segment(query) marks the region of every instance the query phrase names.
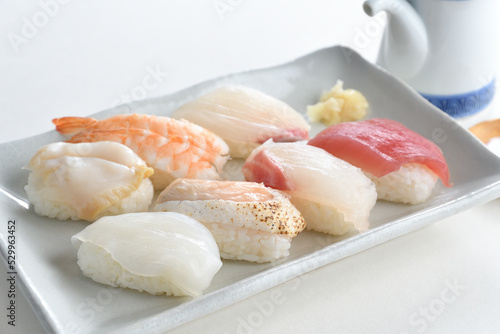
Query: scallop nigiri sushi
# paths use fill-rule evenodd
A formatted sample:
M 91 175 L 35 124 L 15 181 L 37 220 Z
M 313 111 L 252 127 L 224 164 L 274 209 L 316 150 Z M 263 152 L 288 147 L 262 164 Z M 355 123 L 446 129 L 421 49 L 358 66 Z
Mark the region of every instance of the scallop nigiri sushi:
M 184 120 L 176 120 L 168 117 L 138 114 L 116 115 L 103 120 L 99 120 L 89 117 L 66 117 L 53 119 L 57 131 L 65 135 L 73 135 L 67 142 L 74 143 L 105 141 L 112 141 L 126 145 L 139 155 L 155 172 L 151 179 L 155 189 L 162 190 L 175 179 L 180 177 L 206 179 L 218 179 L 223 167 L 229 158 L 229 148 L 223 140 L 213 133 L 197 125 Z
M 102 216 L 119 214 L 128 212 L 147 211 L 154 195 L 153 187 L 149 177 L 153 174 L 153 170 L 130 149 L 121 144 L 112 142 L 84 143 L 75 144 L 59 142 L 45 145 L 32 157 L 28 165 L 24 168 L 30 171 L 28 183 L 25 187 L 29 201 L 33 204 L 35 212 L 41 215 L 62 220 L 69 219 L 76 220 L 80 219 L 92 221 Z
M 133 213 L 101 218 L 71 238 L 72 243 L 77 250 L 78 264 L 84 275 L 102 284 L 145 291 L 151 294 L 164 294 L 178 296 L 198 296 L 209 286 L 214 276 L 222 266 L 217 246 L 211 234 L 202 224 L 191 218 L 177 213 L 149 212 L 145 213 Z
M 328 127 L 308 142 L 309 145 L 322 148 L 335 156 L 361 168 L 376 185 L 379 199 L 412 204 L 422 203 L 429 198 L 439 177 L 445 186 L 451 186 L 448 166 L 440 148 L 434 143 L 396 121 L 386 119 L 376 118 L 363 121 L 342 123 Z
M 304 229 L 305 223 L 302 216 L 285 195 L 278 191 L 253 182 L 196 180 L 188 179 L 178 179 L 171 184 L 160 194 L 153 211 L 173 211 L 188 215 L 204 224 L 212 233 L 219 247 L 221 257 L 225 259 L 244 260 L 255 262 L 268 262 L 287 256 L 291 245 L 291 240 Z
M 247 181 L 263 182 L 266 186 L 281 190 L 290 195 L 292 203 L 299 209 L 306 221 L 306 228 L 335 235 L 341 235 L 353 228 L 363 232 L 369 228 L 369 219 L 370 213 L 376 202 L 377 196 L 374 184 L 361 170 L 319 148 L 300 143 L 275 143 L 270 140 L 254 150 L 241 169 Z
M 182 106 L 173 113 L 173 117 L 186 119 L 214 132 L 226 141 L 230 148 L 231 157 L 246 158 L 254 148 L 271 138 L 276 142 L 290 142 L 310 139 L 308 135 L 310 127 L 304 117 L 286 103 L 262 92 L 254 89 L 242 86 L 223 86 Z

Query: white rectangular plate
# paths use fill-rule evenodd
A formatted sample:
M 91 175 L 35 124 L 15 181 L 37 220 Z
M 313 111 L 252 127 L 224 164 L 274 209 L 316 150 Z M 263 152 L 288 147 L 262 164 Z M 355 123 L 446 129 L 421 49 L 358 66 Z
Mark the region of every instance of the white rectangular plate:
M 203 83 L 171 95 L 118 107 L 93 115 L 100 119 L 114 114 L 135 112 L 168 116 L 179 106 L 223 84 L 241 84 L 256 88 L 286 102 L 304 114 L 307 105 L 317 102 L 320 94 L 334 85 L 338 79 L 344 80 L 344 87 L 359 89 L 370 102 L 369 117 L 382 117 L 396 120 L 437 143 L 442 149 L 449 165 L 453 187 L 446 188 L 439 184 L 430 199 L 423 204 L 414 206 L 378 202 L 370 215 L 371 229 L 364 233 L 336 238 L 307 230 L 293 240 L 290 257 L 271 264 L 257 264 L 227 260 L 203 296 L 196 299 L 155 296 L 130 290 L 107 287 L 84 277 L 76 263 L 76 253 L 70 242 L 70 237 L 87 226 L 85 222 L 59 221 L 38 216 L 28 207 L 24 187 L 27 182 L 27 172 L 20 169 L 42 145 L 63 139 L 54 131 L 19 141 L 1 145 L 0 208 L 5 226 L 8 219 L 15 219 L 16 225 L 18 283 L 48 332 L 73 333 L 159 333 L 224 307 L 311 270 L 364 250 L 476 205 L 484 203 L 500 196 L 500 160 L 453 120 L 427 102 L 407 86 L 379 68 L 367 62 L 351 50 L 337 46 L 316 52 L 281 66 L 232 75 Z M 0 245 L 3 259 L 7 259 L 6 229 L 4 226 Z

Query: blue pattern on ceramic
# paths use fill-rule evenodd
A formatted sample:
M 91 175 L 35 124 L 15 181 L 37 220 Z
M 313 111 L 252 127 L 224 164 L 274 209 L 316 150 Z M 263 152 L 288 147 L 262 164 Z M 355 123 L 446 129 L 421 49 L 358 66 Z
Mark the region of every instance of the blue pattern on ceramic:
M 435 95 L 419 93 L 431 103 L 451 116 L 455 118 L 458 118 L 472 115 L 484 109 L 492 100 L 495 92 L 495 80 L 492 80 L 490 83 L 477 90 L 471 92 L 451 95 Z

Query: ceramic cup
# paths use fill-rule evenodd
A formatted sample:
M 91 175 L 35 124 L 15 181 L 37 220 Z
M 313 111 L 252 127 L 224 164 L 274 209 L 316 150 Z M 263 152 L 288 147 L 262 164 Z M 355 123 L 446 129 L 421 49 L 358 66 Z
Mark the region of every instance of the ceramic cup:
M 365 2 L 364 9 L 370 16 L 379 11 L 387 11 L 388 21 L 378 60 L 381 65 L 405 81 L 433 104 L 455 118 L 461 118 L 473 115 L 485 109 L 491 102 L 495 92 L 495 77 L 498 59 L 498 40 L 499 0 L 370 0 Z

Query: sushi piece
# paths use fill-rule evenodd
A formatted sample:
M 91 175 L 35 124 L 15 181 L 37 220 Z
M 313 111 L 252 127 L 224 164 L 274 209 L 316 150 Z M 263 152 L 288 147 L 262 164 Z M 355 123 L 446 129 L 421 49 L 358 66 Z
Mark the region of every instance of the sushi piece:
M 371 180 L 377 185 L 378 199 L 411 204 L 417 204 L 425 201 L 430 197 L 439 177 L 445 186 L 450 187 L 449 169 L 441 150 L 437 145 L 415 132 L 407 128 L 400 123 L 392 120 L 376 118 L 363 121 L 342 123 L 330 126 L 311 139 L 307 144 L 325 149 L 333 155 L 350 163 L 362 169 Z
M 87 143 L 73 144 L 60 142 L 45 145 L 32 157 L 28 165 L 23 168 L 30 171 L 25 191 L 37 214 L 62 220 L 71 219 L 76 220 L 81 219 L 91 221 L 105 215 L 112 215 L 129 212 L 147 211 L 152 200 L 154 192 L 152 184 L 148 177 L 153 174 L 153 169 L 149 167 L 131 150 L 124 145 L 112 142 Z
M 335 235 L 342 235 L 353 228 L 361 232 L 369 229 L 369 218 L 371 210 L 375 204 L 377 196 L 374 183 L 365 176 L 361 170 L 319 148 L 300 143 L 275 143 L 271 140 L 254 150 L 241 169 L 246 181 L 263 182 L 266 186 L 281 190 L 290 195 L 292 203 L 299 209 L 306 221 L 306 228 Z
M 116 115 L 103 120 L 81 117 L 66 117 L 53 119 L 57 131 L 65 135 L 73 135 L 67 142 L 74 143 L 105 141 L 113 141 L 126 145 L 139 155 L 155 172 L 151 179 L 155 189 L 162 190 L 175 179 L 180 177 L 206 179 L 218 179 L 223 167 L 229 158 L 229 148 L 223 140 L 211 132 L 199 126 L 184 120 L 176 120 L 168 117 L 139 114 L 131 114 L 129 115 Z
M 153 211 L 173 211 L 188 215 L 204 224 L 212 233 L 219 247 L 221 257 L 225 259 L 244 260 L 255 262 L 268 262 L 287 256 L 291 245 L 291 240 L 305 228 L 305 222 L 300 213 L 281 192 L 253 182 L 193 180 L 191 179 L 177 179 L 160 194 Z
M 223 86 L 182 106 L 173 113 L 173 117 L 186 119 L 212 131 L 224 139 L 229 146 L 231 157 L 246 158 L 254 148 L 271 138 L 276 142 L 290 142 L 310 139 L 308 135 L 310 127 L 304 117 L 284 102 L 254 89 L 241 86 Z
M 217 246 L 213 237 L 205 227 L 194 219 L 176 213 L 149 212 L 145 213 L 132 213 L 101 218 L 70 239 L 77 252 L 78 264 L 84 275 L 100 283 L 113 286 L 134 289 L 158 295 L 164 294 L 178 296 L 198 296 L 209 286 L 214 276 L 222 266 Z

